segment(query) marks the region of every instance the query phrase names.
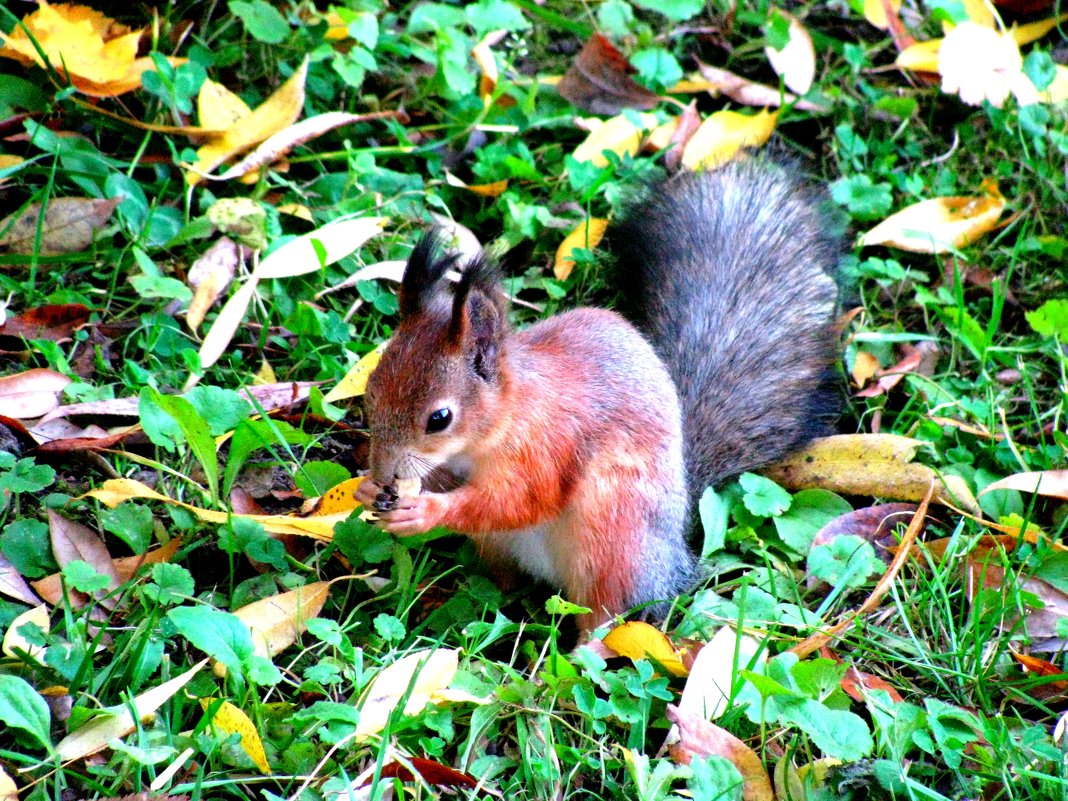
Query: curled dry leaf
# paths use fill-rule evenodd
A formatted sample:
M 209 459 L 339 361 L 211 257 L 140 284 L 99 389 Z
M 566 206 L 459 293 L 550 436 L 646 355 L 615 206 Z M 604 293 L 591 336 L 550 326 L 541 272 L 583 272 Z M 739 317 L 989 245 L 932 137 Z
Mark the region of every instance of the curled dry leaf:
M 872 544 L 877 554 L 884 562 L 888 562 L 890 549 L 898 543 L 893 533 L 899 524 L 909 524 L 918 508 L 914 503 L 888 503 L 858 509 L 835 518 L 821 528 L 814 536 L 811 547 L 829 544 L 836 537 L 849 535 L 858 537 Z
M 778 107 L 784 104 L 793 106 L 798 109 L 813 112 L 827 112 L 827 108 L 811 101 L 799 98 L 790 92 L 780 92 L 779 88 L 751 81 L 728 70 L 706 64 L 698 60 L 699 72 L 706 84 L 704 90 L 713 94 L 722 93 L 736 102 L 745 105 L 759 107 Z
M 1012 475 L 989 484 L 979 493 L 980 497 L 989 492 L 1002 489 L 1011 489 L 1026 493 L 1034 493 L 1064 500 L 1068 500 L 1068 470 L 1050 470 L 1046 471 L 1025 472 Z
M 1019 625 L 1021 619 L 1010 610 L 998 622 L 998 628 L 1005 633 L 1026 634 L 1032 650 L 1038 652 L 1055 652 L 1063 649 L 1066 640 L 1058 634 L 1058 629 L 1068 617 L 1068 594 L 1052 584 L 1035 576 L 1014 576 L 1008 580 L 1015 582 L 1020 589 L 1037 597 L 1043 603 L 1040 608 L 1028 609 L 1023 617 L 1023 632 Z M 997 556 L 989 558 L 989 554 L 981 557 L 969 555 L 966 565 L 967 572 L 966 593 L 969 600 L 974 602 L 979 591 L 985 589 L 999 590 L 1006 587 L 1007 575 Z
M 687 676 L 687 671 L 682 659 L 682 655 L 662 631 L 649 624 L 641 621 L 628 621 L 612 629 L 603 639 L 603 644 L 617 654 L 634 660 L 649 659 L 658 663 L 675 676 Z
M 682 155 L 682 166 L 689 170 L 708 169 L 720 166 L 735 157 L 742 148 L 761 146 L 771 137 L 779 112 L 761 111 L 751 116 L 728 110 L 721 110 L 710 115 L 687 142 Z
M 874 690 L 884 691 L 896 703 L 901 703 L 905 700 L 896 689 L 887 681 L 879 677 L 860 671 L 855 666 L 850 666 L 840 681 L 840 686 L 845 693 L 858 702 L 865 702 L 867 694 Z
M 656 127 L 656 117 L 651 114 L 643 114 L 639 116 L 640 128 L 636 126 L 627 116 L 621 114 L 604 121 L 596 120 L 586 120 L 592 126 L 589 135 L 576 149 L 572 155 L 578 161 L 584 163 L 588 162 L 598 167 L 604 167 L 609 163 L 604 154 L 606 150 L 621 156 L 637 154 L 644 134 Z
M 471 54 L 481 73 L 478 88 L 479 97 L 487 104 L 498 82 L 499 74 L 495 58 L 492 51 L 492 47 L 501 41 L 507 34 L 507 30 L 495 30 L 486 34 L 472 50 Z
M 1006 204 L 995 183 L 990 182 L 984 185 L 985 194 L 981 196 L 953 196 L 928 199 L 909 206 L 892 215 L 860 237 L 858 246 L 887 245 L 911 252 L 940 253 L 967 246 L 995 228 Z
M 742 801 L 774 801 L 775 797 L 770 779 L 758 755 L 742 741 L 724 729 L 694 713 L 681 710 L 673 704 L 668 704 L 665 711 L 666 718 L 678 727 L 680 741 L 669 749 L 672 759 L 678 764 L 689 764 L 694 757 L 719 756 L 731 762 L 743 778 Z
M 261 738 L 252 721 L 245 712 L 229 701 L 224 701 L 216 707 L 211 723 L 212 728 L 225 738 L 234 733 L 239 734 L 239 746 L 263 775 L 271 775 L 272 771 L 266 757 Z M 202 698 L 199 703 L 206 713 L 217 699 L 212 698 Z
M 239 248 L 230 238 L 223 236 L 197 259 L 190 268 L 187 281 L 194 291 L 186 317 L 187 326 L 195 332 L 202 322 L 207 311 L 227 288 L 235 277 L 240 258 Z
M 601 115 L 616 115 L 626 108 L 645 110 L 653 109 L 659 102 L 659 96 L 635 82 L 630 76 L 636 71 L 604 35 L 595 33 L 586 43 L 573 64 L 557 85 L 557 91 L 567 100 L 577 107 L 589 113 Z
M 917 501 L 924 497 L 932 481 L 936 483 L 935 501 L 944 505 L 955 506 L 974 514 L 979 514 L 978 504 L 964 480 L 952 475 L 941 476 L 928 466 L 910 463 L 922 441 L 889 434 L 855 434 L 831 436 L 814 440 L 803 450 L 765 470 L 764 474 L 791 490 L 821 488 L 847 495 L 861 495 Z
M 112 740 L 120 739 L 135 730 L 136 722 L 130 711 L 131 707 L 136 711 L 138 720 L 143 723 L 148 722 L 163 703 L 172 697 L 200 671 L 208 660 L 202 660 L 187 671 L 172 679 L 140 694 L 127 703 L 105 708 L 96 716 L 61 740 L 56 747 L 56 754 L 64 762 L 85 757 L 104 749 Z
M 86 249 L 105 226 L 122 198 L 101 199 L 70 197 L 52 198 L 45 208 L 42 220 L 42 203 L 32 204 L 19 215 L 9 215 L 0 222 L 0 231 L 6 231 L 0 238 L 0 249 L 16 254 L 33 254 L 39 226 L 41 236 L 39 254 L 44 255 L 58 255 L 79 252 Z
M 554 275 L 559 280 L 564 280 L 569 277 L 575 266 L 575 262 L 572 256 L 572 251 L 578 248 L 593 250 L 601 241 L 607 229 L 608 220 L 599 218 L 587 218 L 566 236 L 557 249 L 554 262 Z
M 47 647 L 31 644 L 19 631 L 20 627 L 28 623 L 33 623 L 45 633 L 50 632 L 50 621 L 48 609 L 45 604 L 40 604 L 18 615 L 10 624 L 4 635 L 1 649 L 3 654 L 13 659 L 21 660 L 20 651 L 25 653 L 31 659 L 43 665 L 43 657 Z
M 201 175 L 209 173 L 225 161 L 251 148 L 294 123 L 303 109 L 308 63 L 306 58 L 292 76 L 257 108 L 240 117 L 228 127 L 222 135 L 214 138 L 197 151 L 198 159 L 186 173 L 186 182 L 192 186 L 201 180 Z
M 17 419 L 29 419 L 48 414 L 59 406 L 59 395 L 66 386 L 71 383 L 71 379 L 59 372 L 46 368 L 35 368 L 21 373 L 0 377 L 0 415 Z
M 874 397 L 888 393 L 908 374 L 913 373 L 924 376 L 932 375 L 940 353 L 937 343 L 930 341 L 922 341 L 915 345 L 904 345 L 902 358 L 894 365 L 888 368 L 875 370 L 872 377 L 878 378 L 875 383 L 857 392 L 857 397 Z
M 366 390 L 367 382 L 371 374 L 378 364 L 385 349 L 388 344 L 388 340 L 377 346 L 371 351 L 364 355 L 324 397 L 324 401 L 332 403 L 363 395 Z
M 793 15 L 779 8 L 771 8 L 770 13 L 769 26 L 775 18 L 784 18 L 788 23 L 788 34 L 786 44 L 780 50 L 769 43 L 765 48 L 765 53 L 774 71 L 781 77 L 788 88 L 800 95 L 807 94 L 815 78 L 816 62 L 814 46 L 810 35 L 802 23 Z

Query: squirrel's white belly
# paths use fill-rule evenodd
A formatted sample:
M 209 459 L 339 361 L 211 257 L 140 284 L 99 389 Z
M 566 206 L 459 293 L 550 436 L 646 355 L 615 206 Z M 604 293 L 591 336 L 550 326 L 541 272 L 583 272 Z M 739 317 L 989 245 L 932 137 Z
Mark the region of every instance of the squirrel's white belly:
M 558 587 L 562 585 L 561 578 L 556 568 L 549 545 L 550 526 L 543 525 L 517 531 L 507 532 L 507 536 L 501 536 L 500 541 L 508 543 L 508 551 L 511 556 L 525 571 Z

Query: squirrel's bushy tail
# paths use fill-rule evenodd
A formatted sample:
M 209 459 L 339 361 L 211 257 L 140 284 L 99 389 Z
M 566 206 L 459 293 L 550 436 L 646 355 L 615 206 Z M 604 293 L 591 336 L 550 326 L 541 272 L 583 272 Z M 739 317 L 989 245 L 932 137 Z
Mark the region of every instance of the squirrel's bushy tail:
M 676 381 L 684 417 L 688 479 L 694 495 L 735 475 L 772 463 L 828 430 L 842 403 L 835 370 L 839 339 L 833 325 L 840 295 L 835 277 L 843 243 L 825 193 L 806 185 L 790 167 L 755 158 L 708 172 L 680 174 L 653 187 L 634 202 L 613 229 L 611 244 L 634 322 L 649 336 Z

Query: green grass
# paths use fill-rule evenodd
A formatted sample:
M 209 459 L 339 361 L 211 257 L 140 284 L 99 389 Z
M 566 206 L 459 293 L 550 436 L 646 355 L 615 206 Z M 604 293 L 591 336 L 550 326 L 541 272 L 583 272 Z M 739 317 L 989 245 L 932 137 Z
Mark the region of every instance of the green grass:
M 584 216 L 611 217 L 633 186 L 659 171 L 662 154 L 626 156 L 601 169 L 569 159 L 585 134 L 574 125 L 575 109 L 534 76 L 564 73 L 589 30 L 602 29 L 640 68 L 639 80 L 660 93 L 698 58 L 763 83 L 779 83 L 764 57 L 765 5 L 712 3 L 682 22 L 627 0 L 588 3 L 489 0 L 465 6 L 353 0 L 348 44 L 330 44 L 304 4 L 218 4 L 180 3 L 160 10 L 158 37 L 142 44 L 190 61 L 135 92 L 89 104 L 38 69 L 0 58 L 0 121 L 14 117 L 0 151 L 26 160 L 0 172 L 0 205 L 17 213 L 60 197 L 125 197 L 91 246 L 81 253 L 0 255 L 0 291 L 9 317 L 46 304 L 85 304 L 93 323 L 61 341 L 2 339 L 0 376 L 45 366 L 71 377 L 63 403 L 137 397 L 145 437 L 101 453 L 47 455 L 5 436 L 0 457 L 0 553 L 29 581 L 57 572 L 47 512 L 82 523 L 119 558 L 180 538 L 176 556 L 116 585 L 80 561 L 63 568 L 64 597 L 49 609 L 50 631 L 21 631 L 45 655 L 5 654 L 0 665 L 0 764 L 32 801 L 121 796 L 146 791 L 203 798 L 331 799 L 365 773 L 368 798 L 438 797 L 434 786 L 387 778 L 394 762 L 421 757 L 468 773 L 481 783 L 458 798 L 739 798 L 737 772 L 720 757 L 681 767 L 660 750 L 685 679 L 667 677 L 646 660 L 604 659 L 575 646 L 571 610 L 544 588 L 498 589 L 466 540 L 445 534 L 396 540 L 355 519 L 339 526 L 333 543 L 274 538 L 246 520 L 207 524 L 179 506 L 136 500 L 111 509 L 82 494 L 120 475 L 195 506 L 229 510 L 231 480 L 271 513 L 282 513 L 366 466 L 358 400 L 345 419 L 319 395 L 270 423 L 252 423 L 236 394 L 268 363 L 279 381 L 334 382 L 391 332 L 397 317 L 392 285 L 381 280 L 322 295 L 366 264 L 402 259 L 435 215 L 455 219 L 483 242 L 531 250 L 506 279 L 516 325 L 580 304 L 612 304 L 615 292 L 596 257 L 583 258 L 567 280 L 552 277 L 555 246 Z M 916 546 L 889 592 L 831 646 L 841 665 L 815 654 L 798 661 L 785 651 L 863 603 L 885 569 L 869 546 L 851 542 L 806 558 L 811 525 L 874 501 L 808 489 L 793 496 L 752 475 L 719 490 L 707 534 L 724 540 L 708 557 L 708 581 L 678 603 L 665 629 L 673 640 L 708 641 L 725 622 L 747 630 L 770 662 L 737 678 L 734 705 L 716 722 L 753 748 L 771 775 L 833 757 L 824 779 L 805 785 L 804 798 L 1063 798 L 1068 785 L 1063 748 L 1051 734 L 1064 708 L 1065 655 L 1047 642 L 1068 636 L 1068 563 L 1058 545 L 1068 522 L 1064 500 L 1006 490 L 981 497 L 985 520 L 1027 526 L 1013 549 L 987 549 L 988 525 L 933 505 L 922 540 L 950 539 L 939 558 Z M 820 115 L 789 108 L 779 119 L 776 145 L 831 191 L 856 234 L 915 201 L 941 195 L 980 195 L 982 181 L 995 178 L 1008 202 L 1002 226 L 956 252 L 929 256 L 879 246 L 853 250 L 845 265 L 847 304 L 863 307 L 845 335 L 843 384 L 862 350 L 893 366 L 910 343 L 934 342 L 938 359 L 878 398 L 851 397 L 839 430 L 904 434 L 928 443 L 918 460 L 979 490 L 1010 473 L 1067 468 L 1068 306 L 1065 223 L 1068 122 L 1064 106 L 974 106 L 891 68 L 895 46 L 848 4 L 795 7 L 817 44 Z M 390 217 L 384 232 L 352 255 L 301 276 L 265 280 L 221 360 L 204 370 L 196 354 L 219 306 L 194 335 L 181 319 L 188 269 L 217 238 L 208 210 L 229 197 L 256 201 L 267 251 L 344 214 Z M 102 111 L 162 125 L 195 122 L 196 91 L 206 75 L 257 107 L 308 55 L 311 59 L 303 115 L 404 109 L 408 119 L 353 123 L 299 146 L 255 183 L 207 182 L 186 188 L 181 168 L 196 148 L 184 136 L 135 129 Z M 386 667 L 421 649 L 457 649 L 459 668 L 449 687 L 483 699 L 394 712 L 372 737 L 355 736 L 367 689 Z M 63 762 L 52 750 L 101 708 L 117 706 L 187 671 L 206 654 L 228 664 L 226 679 L 205 668 L 162 704 L 156 717 L 89 758 Z M 227 612 L 316 581 L 334 579 L 324 606 L 297 641 L 270 659 L 253 654 L 251 634 Z M 274 773 L 262 776 L 234 735 L 210 726 L 223 697 L 252 719 Z M 487 31 L 512 29 L 494 48 L 501 74 L 493 105 L 482 103 L 469 51 Z M 936 38 L 962 8 L 939 2 L 907 5 L 906 22 L 916 39 Z M 1065 40 L 1059 29 L 1024 49 L 1028 74 L 1048 74 Z M 885 681 L 903 700 L 880 688 L 852 701 L 839 681 L 849 665 Z M 446 170 L 470 184 L 510 181 L 497 200 L 447 184 Z M 1033 653 L 1053 665 L 1048 676 L 1026 672 L 1012 654 Z M 0 629 L 30 607 L 0 596 Z M 983 590 L 968 579 L 968 567 L 1005 572 Z M 842 569 L 832 591 L 804 579 Z M 699 95 L 701 114 L 737 105 Z M 95 416 L 76 421 L 116 427 L 136 420 Z M 284 203 L 306 206 L 313 222 L 278 211 Z M 133 8 L 119 20 L 137 28 L 150 23 Z M 243 436 L 248 461 L 227 473 Z M 217 459 L 213 438 L 238 429 Z M 175 401 L 192 373 L 201 386 Z M 665 120 L 678 109 L 664 101 L 655 112 Z M 16 18 L 2 12 L 0 30 L 12 31 Z

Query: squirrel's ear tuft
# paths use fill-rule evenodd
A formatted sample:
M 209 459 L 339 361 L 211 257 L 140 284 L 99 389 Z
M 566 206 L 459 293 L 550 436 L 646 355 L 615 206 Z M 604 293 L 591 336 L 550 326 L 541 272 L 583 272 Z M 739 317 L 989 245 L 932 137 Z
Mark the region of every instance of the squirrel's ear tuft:
M 507 332 L 507 312 L 499 286 L 499 277 L 496 264 L 483 253 L 463 270 L 454 297 L 450 333 L 451 337 L 460 344 L 471 361 L 474 371 L 485 381 L 496 379 L 501 344 Z
M 439 229 L 432 229 L 423 236 L 412 251 L 403 275 L 399 299 L 400 313 L 403 318 L 420 313 L 428 307 L 430 299 L 440 291 L 440 285 L 447 271 L 454 266 L 458 258 L 456 254 L 442 254 L 442 237 Z

